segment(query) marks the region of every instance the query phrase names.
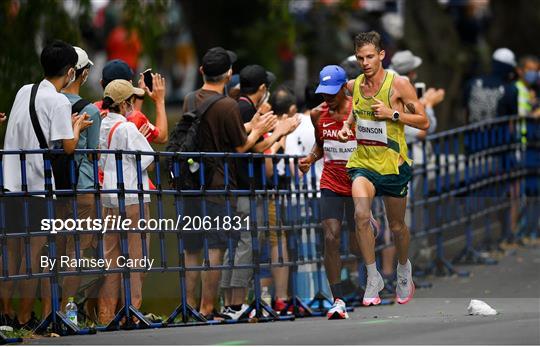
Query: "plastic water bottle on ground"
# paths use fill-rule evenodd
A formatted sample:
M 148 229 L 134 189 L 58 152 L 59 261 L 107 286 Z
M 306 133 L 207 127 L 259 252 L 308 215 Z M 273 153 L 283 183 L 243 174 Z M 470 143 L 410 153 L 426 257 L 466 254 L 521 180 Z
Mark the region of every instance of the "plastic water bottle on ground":
M 76 325 L 78 324 L 77 318 L 78 310 L 77 306 L 74 301 L 74 297 L 68 297 L 68 302 L 66 306 L 66 315 L 68 319 L 69 320 Z
M 272 303 L 272 296 L 271 296 L 269 288 L 267 286 L 263 286 L 261 292 L 261 300 L 266 304 L 271 307 Z M 263 316 L 267 318 L 268 314 L 266 311 L 263 311 Z
M 272 302 L 271 304 L 272 299 L 271 295 L 267 286 L 263 286 L 265 287 L 262 287 L 261 295 L 261 299 L 269 306 L 271 306 Z

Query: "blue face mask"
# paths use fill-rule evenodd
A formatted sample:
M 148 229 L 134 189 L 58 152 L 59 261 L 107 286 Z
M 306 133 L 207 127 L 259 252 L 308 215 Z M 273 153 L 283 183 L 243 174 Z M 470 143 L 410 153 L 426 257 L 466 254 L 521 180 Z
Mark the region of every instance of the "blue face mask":
M 528 70 L 530 71 L 526 71 L 523 78 L 528 85 L 534 85 L 537 81 L 539 76 L 539 72 L 534 70 Z

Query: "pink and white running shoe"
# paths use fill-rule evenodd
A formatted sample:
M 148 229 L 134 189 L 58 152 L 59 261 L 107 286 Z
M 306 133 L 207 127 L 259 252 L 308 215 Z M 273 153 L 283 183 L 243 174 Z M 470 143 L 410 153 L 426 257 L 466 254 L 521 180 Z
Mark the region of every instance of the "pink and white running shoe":
M 409 302 L 413 298 L 415 290 L 414 282 L 412 276 L 412 266 L 410 262 L 411 261 L 407 261 L 406 267 L 400 271 L 397 271 L 396 301 L 400 304 L 405 304 Z
M 362 303 L 364 306 L 377 305 L 381 304 L 381 300 L 379 296 L 379 292 L 384 288 L 384 281 L 382 277 L 378 271 L 374 279 L 368 277 L 365 291 Z

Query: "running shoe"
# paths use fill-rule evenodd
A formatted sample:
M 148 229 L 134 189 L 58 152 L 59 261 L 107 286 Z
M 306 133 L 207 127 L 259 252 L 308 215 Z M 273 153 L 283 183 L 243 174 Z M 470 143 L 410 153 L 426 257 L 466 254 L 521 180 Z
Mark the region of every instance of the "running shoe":
M 381 304 L 381 300 L 379 296 L 379 292 L 384 288 L 384 281 L 382 277 L 378 271 L 377 275 L 373 278 L 368 277 L 367 283 L 364 295 L 363 302 L 362 302 L 364 306 L 377 305 Z
M 414 294 L 415 290 L 415 286 L 412 277 L 412 267 L 409 261 L 408 262 L 406 271 L 402 272 L 397 271 L 396 301 L 400 304 L 405 304 L 409 302 L 412 298 Z
M 347 319 L 349 318 L 346 307 L 345 302 L 338 298 L 334 302 L 332 306 L 328 311 L 327 313 L 327 317 L 329 320 L 340 319 Z

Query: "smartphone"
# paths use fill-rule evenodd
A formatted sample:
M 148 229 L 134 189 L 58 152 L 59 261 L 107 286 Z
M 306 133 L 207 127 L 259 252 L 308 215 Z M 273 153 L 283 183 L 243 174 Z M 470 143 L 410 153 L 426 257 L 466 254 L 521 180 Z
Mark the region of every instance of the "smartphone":
M 422 98 L 425 93 L 426 89 L 426 84 L 422 82 L 416 82 L 414 85 L 416 89 L 417 96 L 419 99 Z
M 151 68 L 147 68 L 143 73 L 145 85 L 146 85 L 151 92 L 153 89 L 153 84 L 152 73 L 151 75 L 152 70 Z

